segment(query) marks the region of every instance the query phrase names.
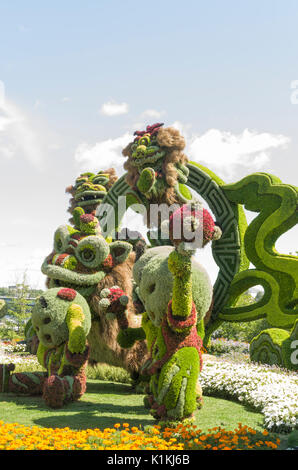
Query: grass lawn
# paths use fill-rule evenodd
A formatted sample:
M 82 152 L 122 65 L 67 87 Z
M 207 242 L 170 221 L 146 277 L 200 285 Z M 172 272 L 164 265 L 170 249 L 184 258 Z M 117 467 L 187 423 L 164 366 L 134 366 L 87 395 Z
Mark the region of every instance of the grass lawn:
M 143 406 L 143 395 L 133 393 L 130 385 L 126 384 L 94 380 L 88 380 L 87 391 L 80 401 L 69 404 L 63 408 L 58 410 L 49 409 L 43 402 L 41 397 L 31 397 L 17 396 L 13 394 L 0 394 L 0 420 L 9 423 L 16 422 L 28 426 L 35 425 L 48 428 L 67 427 L 76 430 L 92 428 L 103 428 L 112 427 L 116 423 L 126 422 L 133 426 L 142 427 L 156 423 Z M 233 430 L 237 427 L 239 422 L 257 430 L 263 430 L 263 415 L 253 411 L 238 403 L 218 398 L 204 397 L 204 404 L 202 409 L 196 412 L 196 425 L 204 431 L 217 426 L 221 426 L 228 430 Z

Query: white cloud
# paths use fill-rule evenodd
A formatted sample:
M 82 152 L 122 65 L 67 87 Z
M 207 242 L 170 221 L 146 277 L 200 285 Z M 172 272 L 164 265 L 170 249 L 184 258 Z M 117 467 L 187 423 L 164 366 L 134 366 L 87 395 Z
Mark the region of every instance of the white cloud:
M 188 142 L 187 154 L 191 160 L 204 163 L 211 169 L 219 170 L 224 177 L 231 177 L 241 168 L 248 168 L 252 171 L 257 171 L 264 167 L 270 160 L 272 150 L 285 147 L 290 141 L 288 137 L 278 134 L 260 133 L 246 129 L 239 135 L 215 129 L 211 129 L 200 136 L 194 134 Z
M 66 97 L 68 96 L 64 97 L 60 100 L 63 102 L 67 102 L 71 101 L 70 97 Z
M 121 153 L 123 148 L 134 138 L 130 133 L 127 132 L 123 135 L 114 139 L 109 139 L 98 142 L 94 145 L 88 145 L 87 143 L 83 143 L 78 146 L 75 153 L 75 160 L 80 171 L 97 171 L 106 169 L 110 167 L 114 167 L 119 175 L 124 172 L 123 168 L 124 158 Z
M 166 114 L 165 111 L 158 111 L 154 109 L 147 109 L 149 110 L 145 110 L 141 115 L 142 117 L 146 117 L 154 119 L 158 119 L 162 117 L 162 116 Z
M 175 121 L 175 122 L 165 127 L 173 127 L 177 129 L 184 137 L 187 143 L 190 138 L 189 131 L 191 127 L 191 124 L 187 124 L 183 123 L 180 121 Z
M 22 244 L 14 245 L 7 245 L 5 246 L 0 246 L 1 259 L 4 260 L 0 267 L 0 285 L 2 286 L 13 285 L 22 281 L 25 274 L 27 281 L 31 287 L 44 288 L 46 278 L 41 272 L 41 265 L 44 259 L 50 252 L 50 247 L 38 248 L 33 249 L 32 252 L 22 246 Z
M 41 108 L 44 105 L 42 101 L 38 99 L 36 99 L 34 104 L 34 108 L 37 109 Z
M 109 102 L 104 103 L 101 108 L 101 113 L 107 116 L 115 116 L 125 114 L 127 114 L 129 109 L 128 104 L 124 102 L 122 103 L 117 103 L 113 101 L 109 101 Z
M 0 157 L 11 158 L 22 153 L 28 161 L 36 167 L 39 168 L 42 160 L 42 153 L 39 144 L 38 138 L 31 126 L 28 119 L 21 110 L 5 98 L 0 101 Z

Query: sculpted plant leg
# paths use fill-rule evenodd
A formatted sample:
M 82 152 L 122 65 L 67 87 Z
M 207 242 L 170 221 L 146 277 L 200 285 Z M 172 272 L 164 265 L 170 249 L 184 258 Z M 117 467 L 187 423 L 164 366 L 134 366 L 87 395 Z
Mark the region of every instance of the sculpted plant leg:
M 190 418 L 197 407 L 197 395 L 196 391 L 200 360 L 198 352 L 195 348 L 184 348 L 176 352 L 171 359 L 164 365 L 159 376 L 156 398 L 156 402 L 151 413 L 157 417 L 175 420 Z
M 86 376 L 84 372 L 82 372 L 74 376 L 68 376 L 60 377 L 57 375 L 53 375 L 47 378 L 44 383 L 43 392 L 43 398 L 45 402 L 49 407 L 54 408 L 60 408 L 66 403 L 78 400 L 86 391 Z
M 42 395 L 43 385 L 46 379 L 46 373 L 41 372 L 37 372 L 11 373 L 15 368 L 14 364 L 0 364 L 0 384 L 1 386 L 0 391 L 5 392 L 22 394 L 31 396 L 34 395 Z

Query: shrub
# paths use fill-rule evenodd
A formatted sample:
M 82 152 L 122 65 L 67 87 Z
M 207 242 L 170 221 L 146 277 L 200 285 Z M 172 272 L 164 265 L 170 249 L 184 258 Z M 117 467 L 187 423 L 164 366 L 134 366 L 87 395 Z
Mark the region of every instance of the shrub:
M 224 338 L 218 338 L 214 339 L 211 339 L 210 347 L 209 345 L 207 351 L 207 352 L 216 356 L 220 356 L 224 354 L 236 353 L 247 354 L 249 353 L 249 343 L 232 340 L 228 340 Z
M 212 339 L 223 338 L 230 340 L 245 342 L 249 342 L 256 336 L 264 330 L 270 328 L 269 323 L 264 319 L 248 322 L 226 322 L 221 325 L 212 335 Z

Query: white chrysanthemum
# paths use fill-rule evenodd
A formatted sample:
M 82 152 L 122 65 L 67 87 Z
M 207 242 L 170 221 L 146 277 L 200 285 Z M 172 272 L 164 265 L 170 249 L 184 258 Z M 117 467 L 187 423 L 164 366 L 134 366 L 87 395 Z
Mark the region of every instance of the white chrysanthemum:
M 262 412 L 264 416 L 264 423 L 267 429 L 274 431 L 289 431 L 298 427 L 298 377 L 290 374 L 284 374 L 275 372 L 269 367 L 259 366 L 252 364 L 235 364 L 227 362 L 213 362 L 206 364 L 200 376 L 200 382 L 204 394 L 209 395 L 219 395 L 236 399 L 244 404 L 249 405 Z

